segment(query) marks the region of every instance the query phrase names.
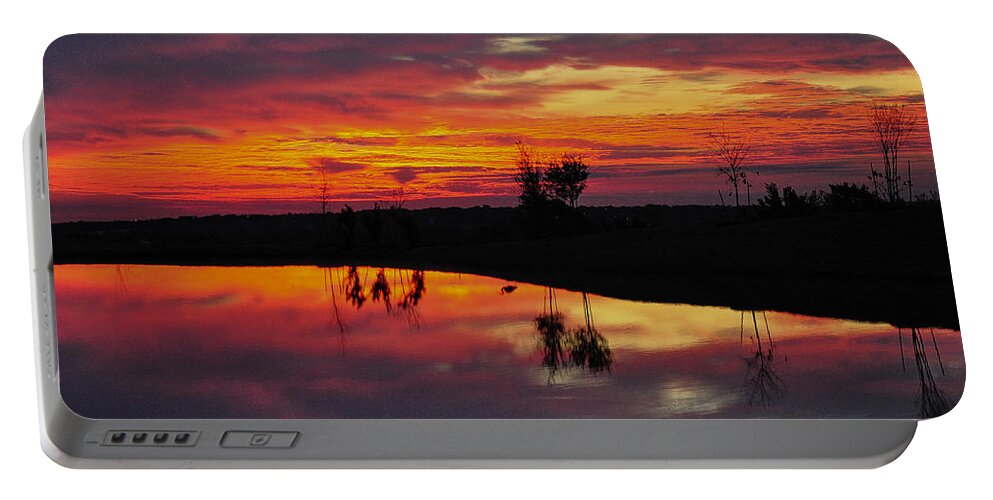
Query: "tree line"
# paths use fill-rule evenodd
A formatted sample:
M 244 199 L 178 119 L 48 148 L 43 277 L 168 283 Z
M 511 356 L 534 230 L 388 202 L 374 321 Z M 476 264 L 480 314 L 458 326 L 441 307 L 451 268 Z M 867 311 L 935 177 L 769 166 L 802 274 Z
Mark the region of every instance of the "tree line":
M 766 183 L 764 196 L 759 199 L 758 209 L 765 213 L 788 214 L 804 213 L 818 207 L 827 207 L 843 209 L 864 208 L 928 199 L 928 195 L 915 198 L 909 160 L 906 164 L 905 175 L 901 173 L 901 156 L 916 125 L 916 117 L 906 105 L 877 103 L 867 108 L 866 119 L 874 144 L 882 158 L 881 170 L 869 163 L 869 185 L 843 183 L 829 186 L 829 190 L 799 194 L 788 185 L 781 189 L 776 183 Z M 558 214 L 557 218 L 575 216 L 568 214 L 579 207 L 579 199 L 588 186 L 589 166 L 583 155 L 567 151 L 551 158 L 527 143 L 520 140 L 515 143 L 516 155 L 514 180 L 517 186 L 519 206 L 532 215 Z M 729 201 L 740 215 L 744 207 L 752 207 L 753 178 L 759 174 L 752 164 L 752 142 L 746 135 L 731 133 L 723 126 L 708 133 L 709 142 L 707 152 L 716 165 L 716 174 L 725 186 L 718 191 L 722 206 L 728 207 Z M 321 168 L 314 189 L 323 215 L 330 214 L 331 196 L 331 176 Z M 404 209 L 407 193 L 401 188 L 392 192 L 387 206 L 395 211 Z
M 882 157 L 882 171 L 878 170 L 870 163 L 869 179 L 872 190 L 862 185 L 844 183 L 830 186 L 827 192 L 812 192 L 801 195 L 788 186 L 781 192 L 775 183 L 766 183 L 766 195 L 760 201 L 760 209 L 794 213 L 820 206 L 847 209 L 915 201 L 909 160 L 906 165 L 906 178 L 901 174 L 900 157 L 916 125 L 916 117 L 906 105 L 877 103 L 868 107 L 866 119 L 872 134 L 872 140 Z M 557 203 L 573 208 L 577 207 L 579 198 L 587 186 L 590 169 L 581 155 L 565 152 L 560 157 L 548 160 L 532 146 L 519 140 L 515 145 L 517 153 L 515 181 L 519 189 L 519 204 L 526 209 L 541 209 Z M 707 151 L 716 164 L 716 175 L 721 179 L 736 210 L 742 212 L 742 193 L 745 207 L 752 207 L 752 180 L 759 172 L 750 165 L 752 145 L 748 137 L 732 133 L 723 127 L 708 133 L 709 143 Z M 724 189 L 718 191 L 723 206 L 727 206 Z
M 901 174 L 900 156 L 916 126 L 917 120 L 914 114 L 906 105 L 877 103 L 867 109 L 866 120 L 871 132 L 872 141 L 882 158 L 882 170 L 877 170 L 870 161 L 869 168 L 870 191 L 868 186 L 844 183 L 830 186 L 830 192 L 813 192 L 800 195 L 787 185 L 780 194 L 779 187 L 774 183 L 766 183 L 766 195 L 759 202 L 761 209 L 792 213 L 818 206 L 825 206 L 851 208 L 857 206 L 864 208 L 886 204 L 901 204 L 907 201 L 927 200 L 934 193 L 918 198 L 914 198 L 910 161 L 906 162 L 906 178 Z M 709 133 L 709 153 L 717 165 L 717 176 L 723 180 L 736 209 L 741 212 L 740 192 L 744 188 L 746 195 L 746 206 L 751 206 L 751 176 L 758 175 L 758 171 L 748 165 L 752 149 L 751 143 L 747 137 L 730 133 L 724 127 Z M 720 190 L 718 195 L 725 206 L 724 191 Z

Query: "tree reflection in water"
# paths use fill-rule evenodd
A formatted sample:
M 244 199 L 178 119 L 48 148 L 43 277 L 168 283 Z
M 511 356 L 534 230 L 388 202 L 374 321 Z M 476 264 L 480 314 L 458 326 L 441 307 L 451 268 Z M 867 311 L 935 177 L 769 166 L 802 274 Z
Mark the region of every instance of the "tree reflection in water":
M 550 379 L 561 368 L 567 366 L 567 359 L 564 344 L 565 328 L 562 315 L 559 313 L 554 289 L 547 286 L 543 303 L 543 312 L 535 318 L 535 326 L 538 337 L 538 342 L 542 355 L 542 365 L 548 369 Z
M 323 272 L 325 292 L 329 294 L 331 309 L 332 319 L 337 328 L 339 336 L 339 348 L 342 353 L 344 352 L 344 335 L 346 328 L 338 305 L 337 296 L 338 294 L 336 289 L 337 281 L 335 278 L 337 268 L 327 267 L 323 267 Z
M 542 365 L 549 371 L 549 382 L 559 370 L 571 366 L 593 373 L 610 372 L 614 359 L 607 340 L 595 327 L 590 299 L 587 293 L 582 293 L 585 324 L 566 331 L 564 316 L 559 312 L 555 290 L 549 287 L 545 291 L 542 313 L 535 318 L 535 328 L 542 357 Z
M 346 300 L 357 309 L 361 309 L 367 299 L 365 295 L 363 286 L 356 266 L 350 266 L 346 272 L 344 284 L 345 294 Z
M 420 316 L 418 306 L 426 293 L 426 279 L 424 270 L 391 269 L 381 268 L 376 270 L 373 280 L 368 286 L 368 268 L 362 276 L 356 266 L 350 266 L 345 271 L 342 277 L 338 278 L 339 268 L 325 268 L 325 289 L 329 291 L 334 320 L 340 332 L 344 332 L 346 328 L 338 307 L 337 296 L 339 292 L 344 296 L 346 302 L 357 310 L 361 310 L 364 304 L 369 300 L 375 303 L 382 303 L 387 313 L 404 318 L 415 328 L 420 327 Z
M 382 301 L 388 313 L 392 310 L 391 295 L 391 290 L 390 285 L 386 278 L 385 269 L 382 268 L 377 271 L 376 277 L 371 287 L 371 297 L 374 302 Z
M 762 311 L 766 340 L 763 344 L 755 310 L 750 311 L 754 334 L 749 336 L 754 349 L 749 357 L 745 357 L 747 378 L 747 385 L 750 389 L 749 400 L 749 405 L 757 403 L 765 407 L 775 402 L 785 390 L 785 384 L 777 372 L 775 364 L 775 347 L 766 313 Z M 741 311 L 740 341 L 743 345 L 745 311 Z
M 129 291 L 128 286 L 128 281 L 136 275 L 131 265 L 125 264 L 115 264 L 115 285 L 114 289 L 115 295 L 127 295 Z
M 575 328 L 568 339 L 570 356 L 574 365 L 594 373 L 606 371 L 610 372 L 613 359 L 609 345 L 606 338 L 602 336 L 594 325 L 593 314 L 588 294 L 584 292 L 582 298 L 584 307 L 585 325 Z
M 948 412 L 951 406 L 944 392 L 938 387 L 933 374 L 927 350 L 927 342 L 919 327 L 911 327 L 911 342 L 914 354 L 915 365 L 919 381 L 918 404 L 922 418 L 929 418 L 941 415 Z M 933 328 L 930 328 L 931 342 L 942 376 L 946 374 L 941 358 Z M 897 329 L 900 340 L 901 359 L 904 371 L 907 371 L 903 355 L 902 334 L 902 329 Z
M 407 270 L 399 269 L 394 272 L 396 282 L 400 284 L 401 294 L 400 300 L 396 304 L 396 309 L 397 313 L 405 317 L 410 325 L 416 328 L 420 326 L 420 315 L 417 307 L 426 292 L 425 275 L 423 270 Z

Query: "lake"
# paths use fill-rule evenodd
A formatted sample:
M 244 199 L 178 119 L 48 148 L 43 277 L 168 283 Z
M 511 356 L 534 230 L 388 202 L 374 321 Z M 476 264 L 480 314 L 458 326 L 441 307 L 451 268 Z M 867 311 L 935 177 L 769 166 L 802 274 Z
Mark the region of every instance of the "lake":
M 243 266 L 65 265 L 55 266 L 59 361 L 62 395 L 72 410 L 91 418 L 861 418 L 921 418 L 945 413 L 961 396 L 965 374 L 960 332 L 926 325 L 912 328 L 770 311 L 631 301 L 470 274 L 370 267 Z

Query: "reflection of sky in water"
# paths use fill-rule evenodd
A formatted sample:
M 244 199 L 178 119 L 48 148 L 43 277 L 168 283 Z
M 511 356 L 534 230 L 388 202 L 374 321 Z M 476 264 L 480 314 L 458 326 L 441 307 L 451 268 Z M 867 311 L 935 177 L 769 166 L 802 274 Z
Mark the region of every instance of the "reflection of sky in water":
M 558 290 L 552 307 L 561 319 L 562 362 L 551 366 L 534 319 L 549 312 L 547 288 L 520 283 L 510 292 L 504 280 L 455 273 L 425 272 L 420 296 L 414 271 L 386 269 L 383 275 L 391 302 L 371 297 L 378 270 L 358 267 L 355 274 L 365 302 L 348 297 L 348 269 L 308 267 L 196 267 L 116 265 L 59 265 L 56 270 L 56 298 L 63 397 L 83 416 L 108 418 L 427 417 L 595 417 L 612 418 L 693 417 L 917 417 L 922 413 L 920 398 L 939 389 L 952 405 L 963 390 L 964 364 L 958 331 L 925 328 L 903 332 L 903 362 L 897 331 L 892 326 L 770 312 L 744 313 L 724 308 L 638 302 L 588 296 L 590 324 L 582 294 Z M 926 354 L 933 381 L 921 375 L 917 361 Z M 597 331 L 599 341 L 580 343 L 576 332 Z M 600 354 L 600 371 L 592 369 L 591 354 Z

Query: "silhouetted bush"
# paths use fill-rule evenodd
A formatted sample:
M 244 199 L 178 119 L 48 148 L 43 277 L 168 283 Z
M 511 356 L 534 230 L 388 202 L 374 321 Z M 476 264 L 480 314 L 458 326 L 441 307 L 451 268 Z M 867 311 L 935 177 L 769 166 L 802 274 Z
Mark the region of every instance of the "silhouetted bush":
M 883 204 L 882 200 L 866 187 L 868 186 L 852 184 L 846 182 L 841 184 L 829 185 L 830 191 L 826 194 L 825 203 L 828 208 L 839 211 L 851 211 L 866 210 L 878 208 Z
M 773 182 L 765 184 L 766 194 L 757 201 L 760 213 L 774 216 L 781 215 L 784 210 L 784 203 L 778 185 Z
M 783 196 L 784 210 L 788 216 L 795 216 L 806 215 L 814 212 L 819 208 L 820 202 L 818 194 L 813 192 L 802 194 L 797 193 L 792 187 L 788 186 L 783 188 Z
M 766 194 L 758 200 L 758 213 L 762 216 L 777 218 L 782 217 L 793 217 L 811 214 L 821 208 L 821 196 L 816 192 L 801 194 L 797 193 L 791 186 L 785 186 L 781 191 L 776 183 L 766 183 Z
M 758 200 L 757 215 L 762 218 L 777 218 L 794 217 L 813 214 L 825 211 L 847 212 L 856 211 L 876 210 L 903 204 L 902 202 L 887 203 L 879 196 L 870 191 L 867 186 L 847 183 L 829 185 L 829 191 L 811 191 L 803 194 L 799 193 L 790 186 L 786 186 L 781 189 L 774 183 L 766 183 L 766 194 Z

